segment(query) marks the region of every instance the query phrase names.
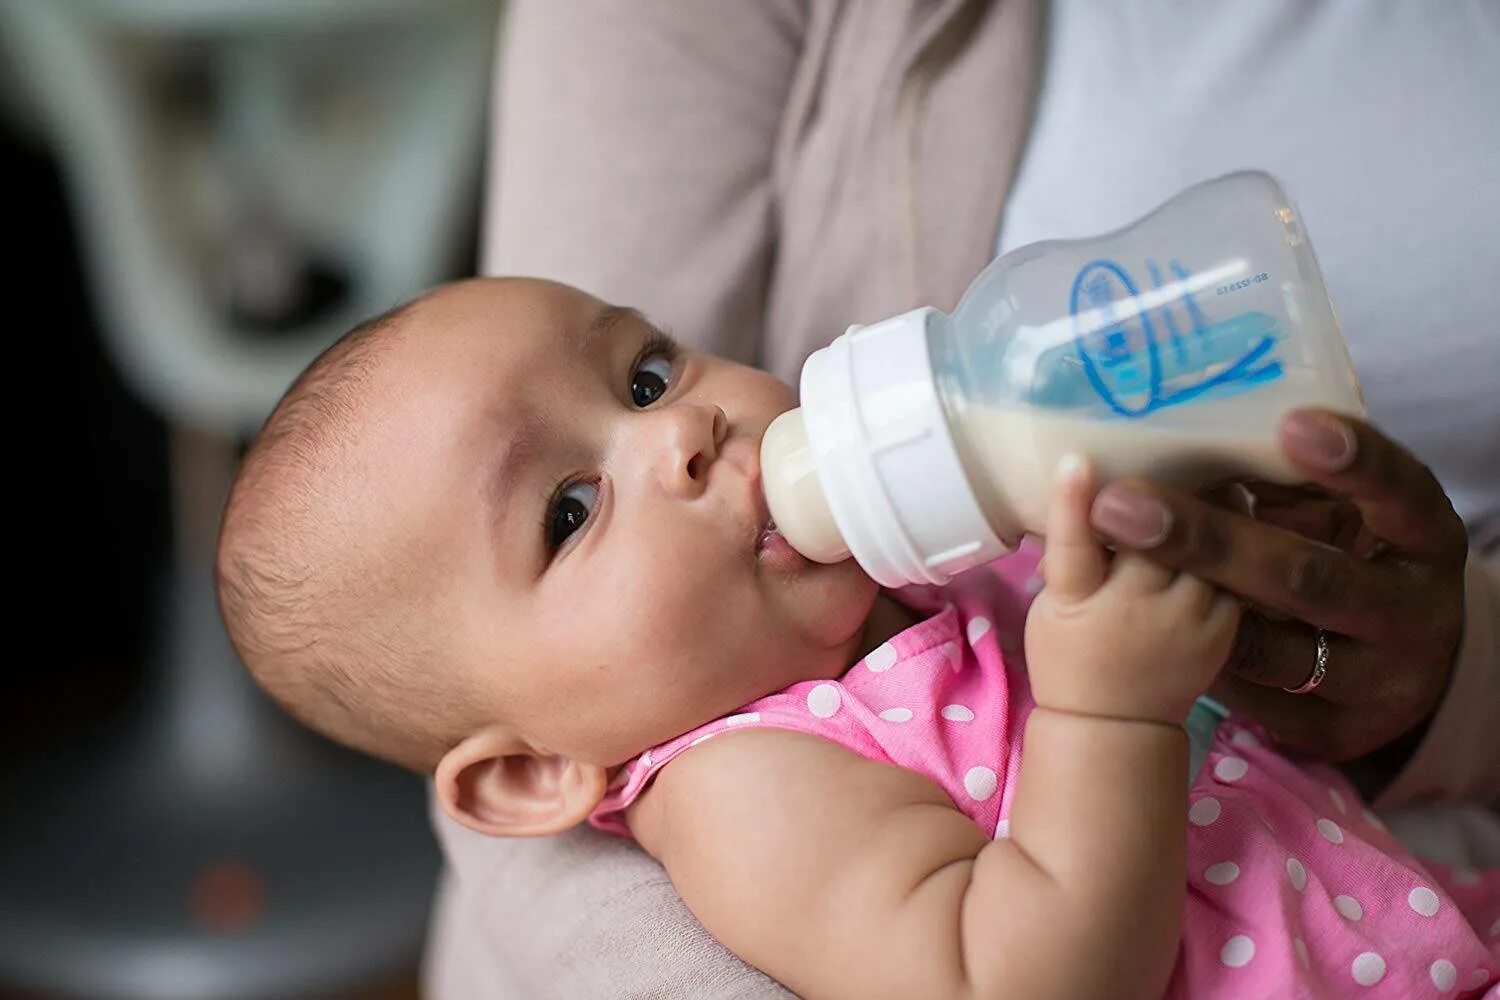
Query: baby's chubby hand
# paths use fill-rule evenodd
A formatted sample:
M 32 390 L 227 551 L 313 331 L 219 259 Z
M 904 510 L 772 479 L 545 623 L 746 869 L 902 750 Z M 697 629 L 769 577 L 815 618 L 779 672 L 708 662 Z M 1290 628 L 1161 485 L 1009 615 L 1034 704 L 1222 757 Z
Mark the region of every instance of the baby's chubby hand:
M 1041 707 L 1078 714 L 1181 725 L 1196 698 L 1208 688 L 1229 655 L 1241 611 L 1237 601 L 1194 576 L 1172 571 L 1133 553 L 1109 554 L 1095 537 L 1088 518 L 1095 489 L 1091 469 L 1083 458 L 1068 455 L 1058 465 L 1049 514 L 1043 569 L 1045 586 L 1031 607 L 1026 626 L 1027 661 L 1034 697 Z

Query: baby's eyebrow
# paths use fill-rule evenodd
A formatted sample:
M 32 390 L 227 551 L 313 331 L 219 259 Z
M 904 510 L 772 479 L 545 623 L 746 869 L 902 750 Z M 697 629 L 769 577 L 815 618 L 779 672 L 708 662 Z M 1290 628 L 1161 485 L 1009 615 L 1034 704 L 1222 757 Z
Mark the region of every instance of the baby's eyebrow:
M 614 305 L 605 305 L 581 332 L 579 342 L 580 352 L 587 353 L 597 347 L 597 342 L 606 337 L 621 320 L 632 318 L 643 321 L 636 309 Z
M 508 519 L 505 515 L 513 501 L 514 494 L 527 468 L 541 451 L 544 444 L 545 422 L 534 413 L 523 413 L 517 417 L 509 435 L 497 449 L 484 478 L 484 499 L 497 548 L 503 546 Z M 621 321 L 630 320 L 649 325 L 636 309 L 614 305 L 604 305 L 577 334 L 579 352 L 586 354 L 599 350 L 603 342 Z
M 537 452 L 542 442 L 543 425 L 531 412 L 519 415 L 514 431 L 500 448 L 491 474 L 487 479 L 486 498 L 495 507 L 502 508 L 516 480 L 526 464 Z M 590 351 L 621 320 L 636 314 L 635 310 L 614 305 L 604 305 L 578 334 L 580 350 Z
M 491 512 L 491 522 L 499 526 L 502 522 L 501 515 L 506 509 L 525 468 L 540 449 L 542 441 L 542 426 L 534 417 L 528 414 L 521 417 L 508 439 L 501 445 L 485 479 L 485 500 Z

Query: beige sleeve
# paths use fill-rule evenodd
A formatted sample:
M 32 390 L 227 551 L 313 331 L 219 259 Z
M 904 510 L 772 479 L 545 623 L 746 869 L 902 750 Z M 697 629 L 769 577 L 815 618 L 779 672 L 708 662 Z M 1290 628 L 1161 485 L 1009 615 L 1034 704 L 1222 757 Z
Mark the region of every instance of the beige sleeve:
M 1466 570 L 1465 631 L 1447 693 L 1422 741 L 1404 768 L 1376 800 L 1383 809 L 1417 802 L 1467 799 L 1500 803 L 1500 555 L 1485 558 L 1471 551 Z
M 606 300 L 639 308 L 686 343 L 747 362 L 758 359 L 773 241 L 773 152 L 800 55 L 804 5 L 788 0 L 699 4 L 668 0 L 516 0 L 510 4 L 500 50 L 482 246 L 481 273 L 544 276 L 575 285 Z
M 423 972 L 423 995 L 430 1000 L 574 1000 L 581 998 L 651 998 L 655 1000 L 793 1000 L 791 993 L 723 948 L 692 915 L 660 865 L 630 842 L 583 828 L 543 840 L 489 838 L 458 826 L 434 806 L 433 821 L 449 865 L 435 902 Z

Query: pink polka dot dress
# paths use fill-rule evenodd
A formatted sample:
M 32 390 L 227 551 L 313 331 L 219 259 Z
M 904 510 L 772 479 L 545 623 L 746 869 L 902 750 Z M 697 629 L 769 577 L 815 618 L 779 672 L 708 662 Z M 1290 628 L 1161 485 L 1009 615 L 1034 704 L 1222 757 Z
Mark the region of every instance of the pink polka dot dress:
M 1182 944 L 1167 996 L 1186 998 L 1500 998 L 1500 873 L 1452 870 L 1414 859 L 1386 830 L 1336 768 L 1288 760 L 1272 749 L 1262 729 L 1232 715 L 1201 733 L 1189 795 L 1187 882 Z M 1027 549 L 943 588 L 915 588 L 899 595 L 912 607 L 933 614 L 873 651 L 837 680 L 801 682 L 647 751 L 623 769 L 590 821 L 603 830 L 629 837 L 623 814 L 659 769 L 690 748 L 738 727 L 770 726 L 820 735 L 868 758 L 909 768 L 933 779 L 974 822 L 995 838 L 1005 837 L 1020 764 L 1025 721 L 1032 705 L 1021 646 L 1026 608 L 1038 589 L 1035 550 Z

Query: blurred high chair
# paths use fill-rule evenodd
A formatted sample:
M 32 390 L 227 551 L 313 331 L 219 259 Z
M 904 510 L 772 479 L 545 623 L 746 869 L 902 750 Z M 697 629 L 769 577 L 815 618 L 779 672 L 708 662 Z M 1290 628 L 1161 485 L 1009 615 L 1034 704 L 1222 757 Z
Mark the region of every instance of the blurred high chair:
M 303 367 L 343 330 L 454 273 L 471 227 L 497 0 L 7 0 L 0 4 L 0 41 L 64 167 L 111 356 L 133 388 L 170 421 L 176 566 L 162 587 L 158 651 L 149 698 L 113 731 L 73 741 L 71 755 L 35 761 L 9 783 L 0 810 L 0 984 L 88 998 L 273 998 L 332 995 L 415 961 L 437 865 L 418 779 L 334 747 L 289 722 L 255 690 L 227 644 L 214 606 L 211 566 L 216 520 L 243 441 Z

